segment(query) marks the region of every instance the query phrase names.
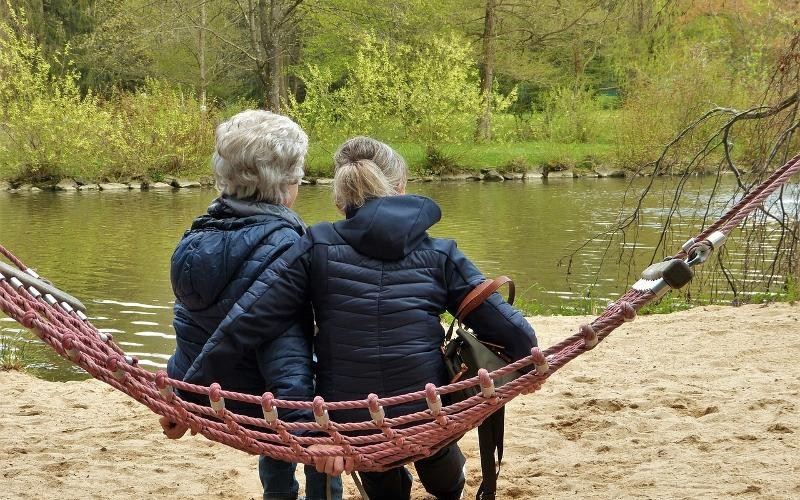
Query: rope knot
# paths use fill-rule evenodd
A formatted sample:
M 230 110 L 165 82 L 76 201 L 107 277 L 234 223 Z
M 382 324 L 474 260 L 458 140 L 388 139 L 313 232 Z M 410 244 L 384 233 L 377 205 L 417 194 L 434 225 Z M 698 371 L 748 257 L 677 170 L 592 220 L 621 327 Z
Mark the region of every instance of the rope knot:
M 583 336 L 584 340 L 584 347 L 588 350 L 592 349 L 597 345 L 599 341 L 598 336 L 593 327 L 589 324 L 582 324 L 579 329 L 579 333 Z
M 425 394 L 426 402 L 432 415 L 436 417 L 441 413 L 442 405 L 441 398 L 435 385 L 431 383 L 427 383 L 425 387 Z
M 489 373 L 484 367 L 478 370 L 479 383 L 481 391 L 483 397 L 489 399 L 495 397 L 495 386 L 494 382 Z
M 62 346 L 63 346 L 68 358 L 72 361 L 76 363 L 80 362 L 80 353 L 79 349 L 75 346 L 75 337 L 71 334 L 65 334 L 62 342 Z
M 173 388 L 166 383 L 168 376 L 167 372 L 163 370 L 157 370 L 155 377 L 155 382 L 156 386 L 160 393 L 161 397 L 167 401 L 171 401 L 174 395 Z
M 321 429 L 326 430 L 330 425 L 330 421 L 327 409 L 325 408 L 325 404 L 324 399 L 320 396 L 316 396 L 313 401 L 313 412 L 316 423 L 320 426 Z
M 623 316 L 623 319 L 627 322 L 635 320 L 637 316 L 636 310 L 630 302 L 626 301 L 621 301 L 618 303 L 619 309 Z
M 37 330 L 35 326 L 35 320 L 39 319 L 39 315 L 33 310 L 29 310 L 23 315 L 21 323 L 27 328 L 33 330 Z
M 125 371 L 120 367 L 121 363 L 119 358 L 109 356 L 106 361 L 106 367 L 111 373 L 111 374 L 115 379 L 120 381 L 124 379 L 126 375 Z
M 377 395 L 373 393 L 370 393 L 367 398 L 367 401 L 370 414 L 371 417 L 376 426 L 380 427 L 384 422 L 385 416 L 385 412 L 383 408 L 378 401 L 379 399 Z
M 213 410 L 220 416 L 224 416 L 225 412 L 225 400 L 221 396 L 221 386 L 216 382 L 211 384 L 209 392 L 209 396 L 210 404 Z
M 546 374 L 550 371 L 550 367 L 546 357 L 543 352 L 539 347 L 533 347 L 531 350 L 531 356 L 537 375 L 542 375 Z
M 278 414 L 276 409 L 273 405 L 274 395 L 270 392 L 265 392 L 262 396 L 261 404 L 264 417 L 266 421 L 270 426 L 274 425 L 278 418 Z

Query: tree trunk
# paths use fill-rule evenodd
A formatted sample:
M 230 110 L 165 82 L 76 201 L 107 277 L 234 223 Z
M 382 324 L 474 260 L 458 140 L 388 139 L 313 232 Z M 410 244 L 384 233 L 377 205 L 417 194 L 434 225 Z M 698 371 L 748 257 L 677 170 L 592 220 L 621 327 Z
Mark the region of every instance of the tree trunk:
M 481 97 L 482 105 L 481 116 L 479 117 L 475 136 L 476 141 L 486 141 L 491 140 L 492 134 L 491 128 L 492 110 L 492 92 L 494 80 L 493 73 L 495 61 L 495 53 L 496 31 L 495 27 L 496 15 L 496 0 L 486 0 L 485 19 L 484 33 L 482 38 L 483 46 L 483 50 L 481 66 Z
M 262 72 L 261 79 L 264 85 L 264 108 L 275 113 L 280 113 L 280 82 L 282 74 L 281 56 L 282 50 L 280 27 L 281 11 L 280 0 L 259 0 L 259 19 L 260 39 L 263 50 L 263 64 L 259 65 Z
M 585 66 L 583 59 L 583 55 L 581 51 L 580 41 L 576 41 L 572 48 L 573 48 L 573 64 L 576 82 L 581 82 Z
M 269 58 L 269 98 L 268 109 L 276 114 L 281 112 L 281 96 L 282 62 L 281 50 L 279 41 L 277 37 L 271 43 Z
M 201 26 L 198 37 L 198 50 L 199 72 L 199 89 L 200 109 L 203 114 L 207 111 L 207 79 L 206 56 L 206 39 L 207 17 L 206 4 L 204 0 L 200 2 L 201 13 L 200 22 Z

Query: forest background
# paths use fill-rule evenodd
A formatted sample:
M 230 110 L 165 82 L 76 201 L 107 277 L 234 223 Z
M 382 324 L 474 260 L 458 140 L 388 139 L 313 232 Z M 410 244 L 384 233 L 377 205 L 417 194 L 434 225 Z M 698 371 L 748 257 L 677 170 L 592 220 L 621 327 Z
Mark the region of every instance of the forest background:
M 798 32 L 799 2 L 787 0 L 406 0 L 0 0 L 0 181 L 50 183 L 63 179 L 159 181 L 171 176 L 198 177 L 207 175 L 214 125 L 244 108 L 261 107 L 292 116 L 308 131 L 312 144 L 306 167 L 308 175 L 330 175 L 332 152 L 345 137 L 362 134 L 385 140 L 404 154 L 417 176 L 492 168 L 520 172 L 533 168 L 639 170 L 659 155 L 660 147 L 704 111 L 715 106 L 748 108 L 761 102 L 789 41 Z M 747 159 L 746 129 L 731 150 L 738 159 Z M 681 171 L 680 154 L 669 168 Z M 685 148 L 697 148 L 689 136 Z

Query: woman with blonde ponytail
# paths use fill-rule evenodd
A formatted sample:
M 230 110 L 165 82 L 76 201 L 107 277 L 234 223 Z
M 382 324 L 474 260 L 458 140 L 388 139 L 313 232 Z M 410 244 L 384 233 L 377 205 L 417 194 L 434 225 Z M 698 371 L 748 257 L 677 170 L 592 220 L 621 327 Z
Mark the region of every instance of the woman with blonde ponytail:
M 334 156 L 334 172 L 333 195 L 335 205 L 343 212 L 350 208 L 359 208 L 369 199 L 404 194 L 407 177 L 407 169 L 403 158 L 384 143 L 365 137 L 356 137 L 343 144 Z
M 313 306 L 318 329 L 313 346 L 317 357 L 316 392 L 327 401 L 364 400 L 371 392 L 387 398 L 423 389 L 429 381 L 439 386 L 448 383 L 441 347 L 445 333 L 439 318 L 444 311 L 454 314 L 464 297 L 485 278 L 459 250 L 454 241 L 430 237 L 426 231 L 442 217 L 437 203 L 425 197 L 405 194 L 407 171 L 404 159 L 386 144 L 367 137 L 356 137 L 345 142 L 335 154 L 334 203 L 347 217 L 341 221 L 317 224 L 273 265 L 264 271 L 243 299 L 239 300 L 214 334 L 215 342 L 201 354 L 186 381 L 205 384 L 215 381 L 214 370 L 274 337 L 309 300 Z M 516 360 L 528 355 L 537 342 L 533 329 L 522 316 L 496 293 L 468 316 L 465 322 L 484 341 L 503 346 L 507 357 Z M 464 458 L 455 442 L 414 464 L 425 490 L 440 499 L 459 499 L 464 485 Z M 369 498 L 408 500 L 412 478 L 403 466 L 383 472 L 361 474 Z M 344 457 L 320 458 L 316 464 L 319 471 L 339 475 L 346 467 Z M 386 418 L 426 409 L 422 400 L 386 409 Z M 334 422 L 363 421 L 363 411 L 344 410 L 330 413 Z

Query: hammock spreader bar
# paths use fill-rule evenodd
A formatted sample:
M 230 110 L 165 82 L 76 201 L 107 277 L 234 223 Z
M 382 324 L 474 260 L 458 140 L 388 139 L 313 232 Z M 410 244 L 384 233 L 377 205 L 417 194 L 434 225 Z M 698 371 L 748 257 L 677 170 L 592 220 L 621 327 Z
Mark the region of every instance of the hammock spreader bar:
M 99 332 L 82 312 L 65 301 L 48 301 L 36 286 L 23 284 L 18 278 L 0 272 L 0 310 L 31 330 L 60 355 L 71 360 L 96 378 L 127 394 L 160 415 L 166 416 L 215 441 L 255 454 L 267 455 L 277 459 L 311 464 L 315 456 L 343 455 L 354 460 L 356 471 L 381 471 L 428 456 L 473 428 L 516 396 L 537 391 L 549 377 L 570 361 L 593 348 L 624 322 L 633 320 L 643 305 L 688 282 L 692 275 L 691 268 L 704 262 L 742 220 L 800 168 L 800 158 L 798 154 L 741 200 L 722 217 L 689 242 L 651 279 L 642 278 L 590 323 L 581 326 L 577 332 L 547 349 L 534 348 L 529 356 L 491 373 L 480 369 L 478 376 L 440 387 L 430 384 L 418 391 L 398 396 L 382 398 L 372 394 L 364 400 L 327 402 L 318 397 L 312 402 L 276 400 L 270 392 L 259 396 L 226 391 L 216 383 L 206 388 L 171 379 L 163 372 L 151 373 L 139 367 L 135 358 L 126 355 L 109 335 Z M 429 409 L 387 419 L 385 408 L 424 399 Z M 260 407 L 265 418 L 256 418 L 231 412 L 224 403 L 229 399 Z M 287 422 L 278 418 L 277 409 L 310 409 L 315 421 Z M 481 393 L 447 407 L 442 404 L 442 395 L 480 385 Z M 330 412 L 345 409 L 363 410 L 364 421 L 340 423 L 331 418 Z M 533 370 L 499 387 L 494 387 L 493 380 L 530 365 Z M 209 406 L 198 405 L 178 397 L 173 389 L 209 397 Z M 28 269 L 16 256 L 0 245 L 0 252 L 23 273 Z M 335 444 L 339 448 L 331 451 L 308 451 L 311 444 Z M 314 431 L 313 435 L 304 435 L 303 431 Z

